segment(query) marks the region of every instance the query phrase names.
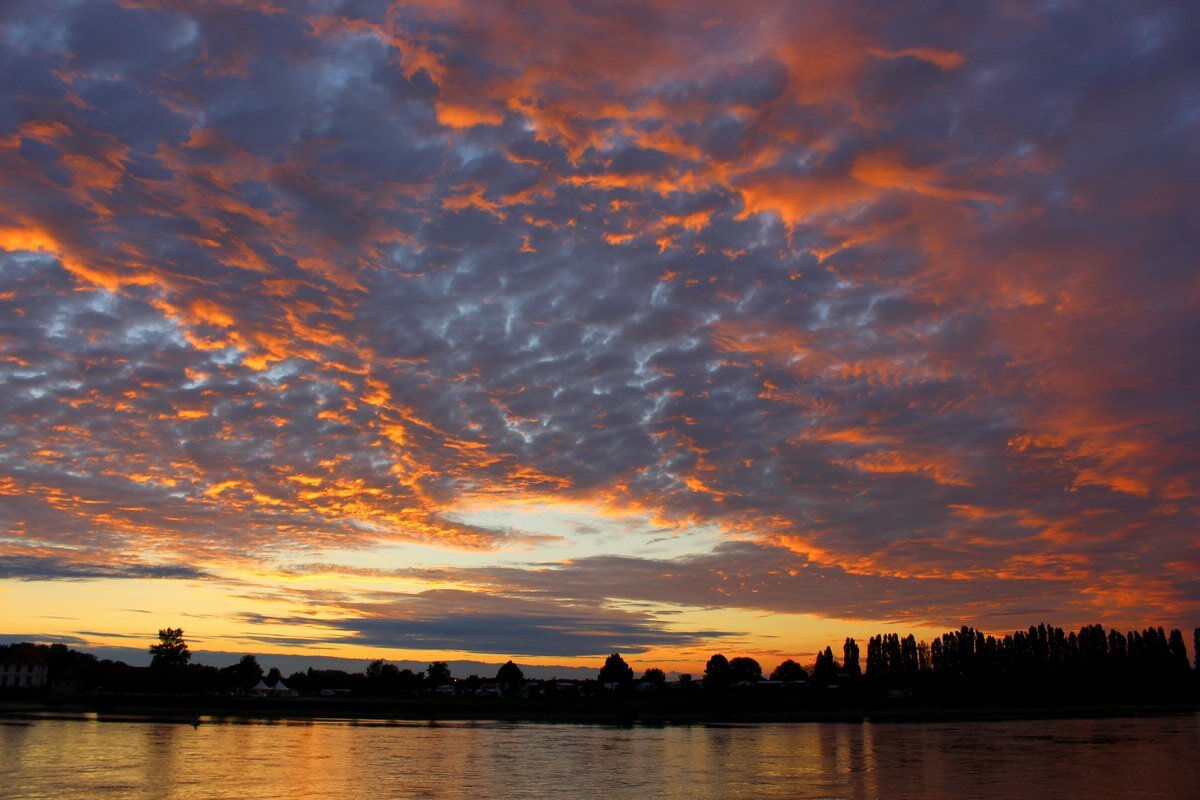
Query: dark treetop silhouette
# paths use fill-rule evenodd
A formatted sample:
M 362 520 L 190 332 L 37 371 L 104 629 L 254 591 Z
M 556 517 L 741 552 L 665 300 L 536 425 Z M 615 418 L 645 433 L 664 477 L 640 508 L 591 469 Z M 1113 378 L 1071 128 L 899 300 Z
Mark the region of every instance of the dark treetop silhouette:
M 165 628 L 158 631 L 159 642 L 148 649 L 153 658 L 151 664 L 155 667 L 179 667 L 186 666 L 190 660 L 191 654 L 183 637 L 183 630 L 179 628 Z
M 633 671 L 618 653 L 612 653 L 606 660 L 599 673 L 598 679 L 601 684 L 614 684 L 622 686 L 629 686 L 633 680 Z
M 1023 708 L 1040 709 L 1117 705 L 1145 708 L 1147 704 L 1194 709 L 1200 699 L 1200 667 L 1193 671 L 1181 631 L 1153 627 L 1124 633 L 1094 625 L 1072 632 L 1043 624 L 997 637 L 966 626 L 945 633 L 928 643 L 890 632 L 869 638 L 865 674 L 858 665 L 859 646 L 852 637 L 844 640 L 840 665 L 829 646 L 818 653 L 809 670 L 793 659 L 782 660 L 766 682 L 757 659 L 716 653 L 707 662 L 703 682 L 684 675 L 671 682 L 661 668 L 648 667 L 635 685 L 633 670 L 618 652 L 608 655 L 594 680 L 530 680 L 512 659 L 499 667 L 494 680 L 472 676 L 456 679 L 445 662 L 435 661 L 417 673 L 378 658 L 360 673 L 310 669 L 287 676 L 286 684 L 302 695 L 295 713 L 372 714 L 371 708 L 397 716 L 506 713 L 603 715 L 656 714 L 667 717 L 778 718 L 809 713 L 869 714 L 917 709 Z M 263 678 L 263 669 L 252 654 L 223 669 L 192 663 L 181 629 L 161 629 L 150 667 L 131 667 L 71 650 L 60 644 L 0 646 L 0 665 L 35 656 L 48 667 L 50 680 L 43 689 L 4 687 L 3 692 L 41 692 L 49 698 L 65 692 L 102 690 L 94 702 L 155 707 L 169 696 L 189 696 L 188 704 L 225 702 L 198 698 L 238 697 L 253 713 L 293 701 L 246 698 L 247 691 Z M 355 698 L 350 706 L 323 706 L 303 698 L 324 698 Z M 272 686 L 283 677 L 274 667 L 265 678 Z M 238 714 L 237 705 L 219 710 Z M 1200 628 L 1192 640 L 1200 644 Z

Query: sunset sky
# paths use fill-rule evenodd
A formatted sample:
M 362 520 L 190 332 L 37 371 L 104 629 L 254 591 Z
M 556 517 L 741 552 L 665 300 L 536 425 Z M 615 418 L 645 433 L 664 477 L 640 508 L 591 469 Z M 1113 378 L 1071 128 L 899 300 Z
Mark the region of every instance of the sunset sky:
M 7 0 L 0 5 L 0 634 L 15 639 L 146 649 L 159 627 L 183 627 L 194 650 L 593 666 L 617 649 L 637 668 L 697 671 L 712 652 L 810 662 L 818 647 L 892 630 L 925 636 L 966 623 L 996 633 L 1036 624 L 1195 627 L 1200 618 L 1200 8 L 1194 3 L 517 2 L 322 0 Z

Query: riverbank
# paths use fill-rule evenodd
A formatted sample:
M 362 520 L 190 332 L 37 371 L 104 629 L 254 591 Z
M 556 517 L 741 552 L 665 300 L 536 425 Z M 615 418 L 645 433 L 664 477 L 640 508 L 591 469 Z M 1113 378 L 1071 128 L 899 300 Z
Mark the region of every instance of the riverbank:
M 1002 704 L 973 701 L 914 702 L 910 699 L 887 702 L 839 704 L 823 700 L 735 696 L 648 697 L 629 695 L 563 698 L 505 699 L 418 697 L 394 698 L 255 698 L 96 694 L 33 698 L 12 698 L 0 701 L 0 721 L 45 718 L 77 718 L 84 715 L 104 719 L 193 722 L 197 719 L 304 721 L 337 720 L 430 722 L 445 721 L 499 721 L 605 725 L 654 724 L 706 725 L 811 722 L 925 722 L 1132 717 L 1190 714 L 1200 713 L 1200 703 L 1193 701 L 1176 702 L 1056 703 Z

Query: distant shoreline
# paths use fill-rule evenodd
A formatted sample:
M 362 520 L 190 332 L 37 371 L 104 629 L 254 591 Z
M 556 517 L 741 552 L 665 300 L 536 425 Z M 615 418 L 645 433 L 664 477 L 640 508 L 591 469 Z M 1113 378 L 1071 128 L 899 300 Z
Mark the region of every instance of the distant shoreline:
M 1171 716 L 1200 713 L 1200 702 L 1150 703 L 1001 705 L 980 703 L 946 704 L 902 704 L 844 707 L 736 707 L 726 703 L 687 698 L 687 702 L 645 702 L 640 698 L 597 698 L 551 703 L 522 700 L 462 701 L 438 698 L 407 698 L 403 700 L 370 698 L 325 700 L 321 698 L 191 698 L 175 696 L 91 696 L 45 700 L 7 700 L 0 703 L 0 723 L 25 720 L 97 718 L 101 721 L 193 722 L 302 722 L 340 721 L 373 723 L 392 722 L 473 722 L 620 725 L 705 725 L 793 723 L 917 723 Z

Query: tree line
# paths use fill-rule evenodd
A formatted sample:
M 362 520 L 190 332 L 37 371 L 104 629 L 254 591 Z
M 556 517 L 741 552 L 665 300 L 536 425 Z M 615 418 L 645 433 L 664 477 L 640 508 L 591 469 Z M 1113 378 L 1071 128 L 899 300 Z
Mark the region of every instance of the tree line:
M 996 637 L 968 626 L 942 634 L 928 642 L 895 633 L 876 634 L 867 641 L 864 666 L 856 639 L 845 638 L 838 661 L 831 646 L 823 649 L 808 666 L 786 658 L 768 674 L 754 657 L 714 654 L 707 662 L 702 676 L 682 674 L 670 685 L 677 689 L 731 690 L 766 686 L 841 689 L 846 693 L 912 689 L 932 696 L 949 691 L 999 695 L 1015 691 L 1028 695 L 1037 688 L 1118 695 L 1140 688 L 1161 694 L 1193 672 L 1181 630 L 1153 627 L 1125 632 L 1089 624 L 1074 632 L 1043 624 Z M 69 649 L 64 645 L 0 645 L 0 663 L 19 650 L 39 657 L 60 686 L 123 692 L 195 692 L 242 693 L 261 682 L 273 687 L 281 683 L 301 694 L 335 693 L 368 696 L 398 696 L 437 692 L 450 687 L 470 693 L 489 685 L 499 694 L 514 695 L 526 682 L 523 671 L 511 660 L 501 666 L 494 677 L 455 677 L 446 662 L 434 661 L 424 670 L 405 669 L 380 658 L 369 663 L 362 672 L 310 668 L 284 676 L 276 667 L 264 672 L 255 655 L 245 655 L 236 663 L 223 668 L 193 664 L 182 629 L 166 628 L 158 632 L 158 642 L 150 647 L 151 667 L 140 669 Z M 665 688 L 669 682 L 663 669 L 650 666 L 638 677 L 618 652 L 609 655 L 592 680 L 575 681 L 585 693 Z M 1200 630 L 1193 631 L 1193 656 L 1200 671 Z M 552 682 L 536 682 L 553 692 Z
M 808 667 L 786 658 L 767 676 L 757 660 L 743 656 L 731 658 L 715 653 L 706 663 L 701 686 L 718 690 L 775 684 L 859 690 L 919 689 L 930 695 L 949 691 L 981 693 L 1034 693 L 1038 687 L 1056 691 L 1103 693 L 1112 696 L 1170 691 L 1195 669 L 1200 671 L 1200 627 L 1193 631 L 1193 660 L 1190 664 L 1182 631 L 1153 627 L 1125 632 L 1090 624 L 1072 632 L 1045 623 L 998 637 L 968 626 L 941 634 L 930 642 L 918 641 L 913 634 L 880 633 L 867 641 L 865 665 L 860 662 L 861 649 L 853 637 L 844 639 L 840 662 L 830 646 L 819 652 Z M 648 669 L 639 682 L 617 652 L 608 657 L 598 676 L 602 686 L 625 688 L 661 679 L 662 670 Z M 681 675 L 682 683 L 691 683 L 691 675 Z
M 1129 678 L 1151 679 L 1186 674 L 1190 667 L 1182 632 L 1177 629 L 1167 632 L 1161 627 L 1123 633 L 1115 629 L 1106 631 L 1101 625 L 1088 625 L 1075 632 L 1041 624 L 997 638 L 967 626 L 943 634 L 929 643 L 916 641 L 912 635 L 901 638 L 895 633 L 872 637 L 868 644 L 867 673 L 879 677 L 909 676 L 927 671 L 951 679 L 990 681 L 1016 681 L 1068 677 L 1074 680 Z M 1194 633 L 1194 654 L 1200 647 L 1200 631 L 1199 627 Z

